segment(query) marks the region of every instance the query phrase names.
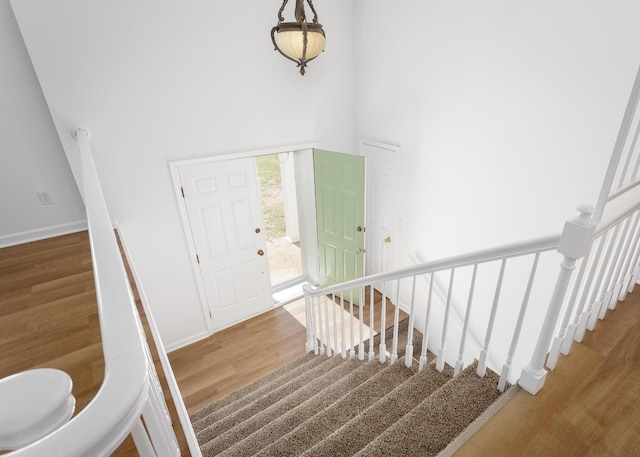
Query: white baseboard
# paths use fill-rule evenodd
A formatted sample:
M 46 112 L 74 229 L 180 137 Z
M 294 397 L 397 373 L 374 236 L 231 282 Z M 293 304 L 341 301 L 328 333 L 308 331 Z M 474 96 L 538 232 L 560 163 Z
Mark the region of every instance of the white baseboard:
M 183 339 L 172 343 L 166 346 L 167 354 L 175 350 L 182 348 L 199 341 L 203 339 L 207 338 L 211 335 L 206 331 L 204 331 L 194 335 L 190 335 L 189 337 Z
M 64 235 L 74 233 L 85 230 L 88 228 L 86 220 L 82 220 L 65 224 L 56 225 L 33 230 L 25 231 L 7 235 L 0 236 L 0 248 L 7 247 Z

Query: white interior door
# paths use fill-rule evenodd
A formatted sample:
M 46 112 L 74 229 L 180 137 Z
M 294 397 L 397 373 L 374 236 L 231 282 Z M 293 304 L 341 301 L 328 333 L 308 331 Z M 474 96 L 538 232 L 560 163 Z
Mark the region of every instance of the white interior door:
M 179 175 L 198 262 L 202 284 L 214 330 L 219 330 L 269 309 L 273 305 L 259 197 L 253 157 L 231 160 L 183 166 L 179 167 Z
M 393 270 L 395 261 L 395 249 L 397 242 L 398 207 L 397 194 L 397 173 L 399 153 L 399 147 L 366 140 L 361 140 L 360 153 L 366 157 L 366 187 L 367 191 L 366 200 L 367 253 L 365 270 L 367 275 Z

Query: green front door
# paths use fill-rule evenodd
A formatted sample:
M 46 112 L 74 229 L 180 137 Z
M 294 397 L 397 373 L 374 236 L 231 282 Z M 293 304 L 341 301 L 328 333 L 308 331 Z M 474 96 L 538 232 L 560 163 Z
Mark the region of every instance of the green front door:
M 321 286 L 326 286 L 362 277 L 364 272 L 365 220 L 365 178 L 365 161 L 364 157 L 314 149 L 314 164 L 320 271 Z M 353 290 L 353 300 L 354 304 L 359 304 L 359 291 Z M 343 296 L 348 301 L 351 296 L 349 292 Z

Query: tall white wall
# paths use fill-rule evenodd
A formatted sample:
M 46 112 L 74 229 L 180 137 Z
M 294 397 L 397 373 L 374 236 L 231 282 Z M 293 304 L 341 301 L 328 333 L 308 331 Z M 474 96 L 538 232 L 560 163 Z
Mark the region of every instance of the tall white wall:
M 399 241 L 398 266 L 408 265 L 410 255 L 429 260 L 559 233 L 565 220 L 573 216 L 578 203 L 595 203 L 640 59 L 640 3 L 634 0 L 599 1 L 581 0 L 524 2 L 510 0 L 456 1 L 410 0 L 393 3 L 382 0 L 356 0 L 354 48 L 355 74 L 355 136 L 401 145 L 399 231 L 394 238 Z M 556 253 L 545 256 L 537 275 L 526 324 L 514 365 L 513 377 L 518 377 L 532 350 L 549 301 L 561 259 Z M 528 258 L 509 271 L 498 307 L 499 315 L 491 345 L 497 356 L 492 367 L 499 371 L 504 360 L 532 261 Z M 470 331 L 483 342 L 496 281 L 495 277 L 477 282 Z M 456 315 L 464 316 L 469 284 L 469 271 L 458 273 L 453 302 Z M 426 288 L 421 283 L 415 303 L 426 304 Z M 449 342 L 450 357 L 457 357 L 458 343 Z M 400 293 L 405 305 L 411 301 L 409 288 Z M 442 323 L 431 329 L 434 343 Z M 423 322 L 424 309 L 419 309 L 417 322 Z M 441 274 L 442 286 L 446 286 L 447 274 Z
M 330 150 L 349 151 L 353 144 L 353 124 L 352 3 L 339 0 L 324 1 L 316 6 L 328 37 L 326 52 L 309 65 L 307 75 L 300 77 L 294 64 L 274 52 L 269 35 L 281 3 L 256 0 L 223 2 L 198 0 L 183 2 L 68 0 L 19 0 L 11 2 L 64 148 L 73 162 L 77 151 L 70 132 L 80 125 L 92 132 L 91 144 L 110 212 L 119 224 L 166 345 L 173 347 L 207 332 L 167 163 L 172 161 L 317 141 Z
M 575 214 L 575 205 L 595 202 L 640 57 L 640 3 L 634 0 L 599 1 L 569 0 L 560 2 L 549 0 L 532 2 L 501 0 L 450 2 L 410 0 L 398 4 L 380 0 L 356 0 L 355 58 L 356 135 L 402 146 L 401 215 L 403 230 L 398 238 L 404 247 L 400 260 L 419 250 L 423 258 L 431 259 L 561 232 L 563 221 Z
M 381 0 L 325 0 L 315 4 L 328 35 L 326 52 L 310 64 L 308 74 L 301 78 L 294 65 L 273 51 L 269 37 L 280 3 L 255 0 L 240 2 L 178 2 L 70 0 L 12 0 L 12 5 L 65 152 L 73 162 L 77 150 L 69 132 L 80 125 L 92 130 L 91 141 L 110 211 L 120 225 L 165 341 L 170 346 L 178 345 L 206 331 L 168 168 L 171 161 L 316 141 L 329 150 L 350 151 L 362 137 L 401 145 L 400 264 L 417 251 L 426 260 L 557 232 L 578 203 L 594 202 L 640 56 L 640 32 L 635 23 L 640 7 L 634 0 L 516 2 L 504 0 L 477 2 L 444 2 L 409 0 L 396 4 Z
M 84 208 L 54 127 L 41 90 L 8 0 L 0 0 L 0 60 L 2 64 L 0 75 L 0 205 L 2 212 L 0 219 L 0 246 L 16 244 L 80 229 L 86 226 Z M 38 191 L 48 191 L 54 204 L 42 206 L 37 195 Z

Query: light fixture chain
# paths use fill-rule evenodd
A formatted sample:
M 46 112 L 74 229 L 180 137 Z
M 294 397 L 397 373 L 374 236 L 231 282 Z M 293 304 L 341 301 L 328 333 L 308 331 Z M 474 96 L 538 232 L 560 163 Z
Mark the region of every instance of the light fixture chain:
M 318 16 L 316 11 L 313 5 L 312 0 L 307 0 L 307 2 L 309 5 L 314 15 L 313 22 L 314 23 L 318 23 Z
M 278 13 L 278 17 L 279 23 L 284 21 L 283 12 L 287 3 L 288 3 L 288 0 L 284 0 L 282 5 Z

